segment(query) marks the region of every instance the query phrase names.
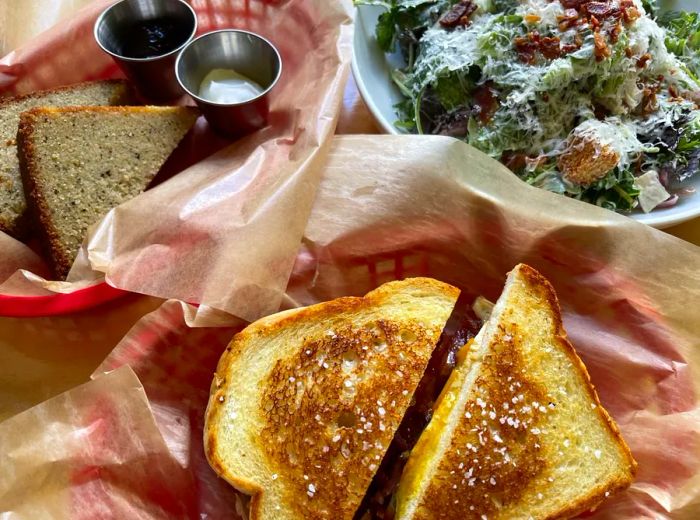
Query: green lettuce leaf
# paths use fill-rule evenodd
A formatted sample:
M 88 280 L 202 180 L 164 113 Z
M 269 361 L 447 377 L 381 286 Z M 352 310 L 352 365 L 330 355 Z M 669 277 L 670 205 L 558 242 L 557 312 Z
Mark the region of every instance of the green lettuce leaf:
M 700 77 L 700 14 L 695 12 L 669 11 L 658 17 L 658 23 L 667 30 L 667 35 L 665 43 L 668 50 L 677 56 L 688 68 L 695 78 Z

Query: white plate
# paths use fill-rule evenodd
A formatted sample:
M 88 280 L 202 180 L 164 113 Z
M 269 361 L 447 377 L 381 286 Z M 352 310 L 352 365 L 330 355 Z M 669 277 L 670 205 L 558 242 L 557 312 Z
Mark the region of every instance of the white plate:
M 396 119 L 394 105 L 403 99 L 398 89 L 392 81 L 390 76 L 391 70 L 404 65 L 403 59 L 400 54 L 385 55 L 376 43 L 374 35 L 377 18 L 383 11 L 383 7 L 373 6 L 362 6 L 356 10 L 355 31 L 353 45 L 353 73 L 360 93 L 377 122 L 384 131 L 391 134 L 399 134 L 404 133 L 393 126 Z M 673 207 L 655 210 L 648 214 L 636 212 L 630 216 L 641 222 L 657 228 L 666 228 L 700 216 L 700 175 L 695 176 L 684 184 L 689 188 L 694 188 L 697 194 L 685 196 Z M 694 10 L 699 8 L 696 0 L 670 0 L 662 3 L 668 8 Z

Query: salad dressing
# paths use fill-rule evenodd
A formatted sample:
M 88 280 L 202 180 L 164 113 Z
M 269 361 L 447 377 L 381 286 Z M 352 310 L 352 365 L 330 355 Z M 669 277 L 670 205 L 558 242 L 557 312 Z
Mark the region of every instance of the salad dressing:
M 200 85 L 198 95 L 203 98 L 214 103 L 229 104 L 242 103 L 251 100 L 264 92 L 264 90 L 258 83 L 234 70 L 217 68 L 212 70 L 205 76 Z

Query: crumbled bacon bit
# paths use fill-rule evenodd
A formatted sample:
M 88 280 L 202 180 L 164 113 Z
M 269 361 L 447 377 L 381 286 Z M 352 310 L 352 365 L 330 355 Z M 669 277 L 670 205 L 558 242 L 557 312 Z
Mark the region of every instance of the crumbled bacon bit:
M 636 64 L 638 68 L 645 68 L 646 66 L 652 58 L 651 54 L 647 53 L 643 55 L 638 59 Z
M 631 48 L 627 47 L 625 50 L 625 54 L 627 58 L 632 58 L 633 56 L 633 52 Z
M 567 9 L 574 8 L 572 9 L 577 9 L 588 0 L 560 0 L 560 4 Z
M 657 98 L 658 87 L 648 87 L 643 90 L 643 99 L 641 105 L 641 110 L 643 115 L 647 115 L 652 113 L 656 111 L 658 107 Z
M 606 42 L 604 37 L 599 31 L 594 34 L 594 43 L 596 60 L 601 61 L 611 56 L 611 51 Z
M 491 89 L 492 84 L 488 83 L 480 86 L 475 90 L 473 95 L 475 107 L 479 110 L 478 116 L 481 122 L 485 124 L 489 122 L 497 108 L 497 98 L 492 88 Z
M 572 44 L 564 44 L 561 49 L 562 54 L 569 54 L 576 51 L 580 49 L 580 45 Z
M 557 17 L 558 25 L 560 31 L 563 32 L 581 23 L 577 9 L 567 9 L 563 14 Z
M 477 5 L 471 0 L 461 0 L 460 2 L 452 6 L 450 10 L 443 14 L 439 21 L 440 25 L 446 28 L 453 28 L 459 26 L 466 26 L 470 24 L 469 16 L 477 9 Z
M 542 38 L 539 49 L 545 58 L 550 59 L 555 59 L 561 56 L 560 39 L 557 37 L 546 37 Z
M 520 60 L 525 63 L 532 64 L 535 62 L 535 56 L 538 45 L 528 37 L 516 37 L 514 41 L 514 45 L 517 52 Z
M 541 37 L 537 31 L 529 32 L 526 37 L 516 37 L 514 41 L 514 45 L 520 59 L 524 63 L 532 64 L 535 62 L 536 54 L 539 51 L 546 59 L 556 59 L 562 55 L 562 51 L 559 37 Z
M 610 39 L 613 44 L 617 43 L 618 40 L 622 30 L 622 26 L 618 20 L 618 23 L 613 27 L 609 33 L 609 35 Z
M 599 18 L 600 19 L 604 19 L 619 12 L 615 7 L 608 2 L 592 1 L 585 4 L 585 10 L 588 14 Z
M 563 32 L 580 25 L 588 25 L 596 33 L 595 42 L 596 60 L 601 61 L 611 55 L 606 38 L 613 44 L 617 42 L 622 30 L 620 21 L 623 17 L 626 23 L 638 16 L 638 11 L 631 0 L 623 0 L 619 7 L 610 0 L 560 0 L 561 5 L 566 9 L 563 15 L 558 17 L 559 30 Z M 605 20 L 613 20 L 614 24 L 602 34 Z M 563 53 L 571 52 L 571 47 L 562 50 Z M 580 40 L 580 34 L 576 33 L 575 37 Z
M 516 173 L 520 172 L 524 169 L 526 165 L 527 155 L 523 153 L 506 151 L 502 154 L 501 161 L 507 168 Z
M 674 85 L 670 85 L 668 88 L 668 91 L 672 98 L 680 98 L 680 94 L 677 89 Z
M 625 23 L 629 24 L 640 18 L 641 14 L 636 6 L 632 0 L 622 0 L 620 3 L 620 8 L 622 13 L 622 17 Z

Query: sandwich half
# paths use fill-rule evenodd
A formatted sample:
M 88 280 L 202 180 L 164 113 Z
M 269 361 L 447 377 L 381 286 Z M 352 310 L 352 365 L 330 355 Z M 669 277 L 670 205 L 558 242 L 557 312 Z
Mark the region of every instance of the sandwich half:
M 490 317 L 479 333 L 460 353 L 459 361 L 437 403 L 432 419 L 409 456 L 396 495 L 396 520 L 441 519 L 534 519 L 568 518 L 595 507 L 608 496 L 629 486 L 636 472 L 636 464 L 617 427 L 600 402 L 584 366 L 566 337 L 556 296 L 550 284 L 532 268 L 520 264 L 509 274 L 504 290 Z
M 254 323 L 236 335 L 219 362 L 207 410 L 204 440 L 206 456 L 217 473 L 239 490 L 251 496 L 250 519 L 350 519 L 354 516 L 409 406 L 459 294 L 459 289 L 432 279 L 416 278 L 386 284 L 360 298 L 342 298 L 310 307 L 282 312 Z

